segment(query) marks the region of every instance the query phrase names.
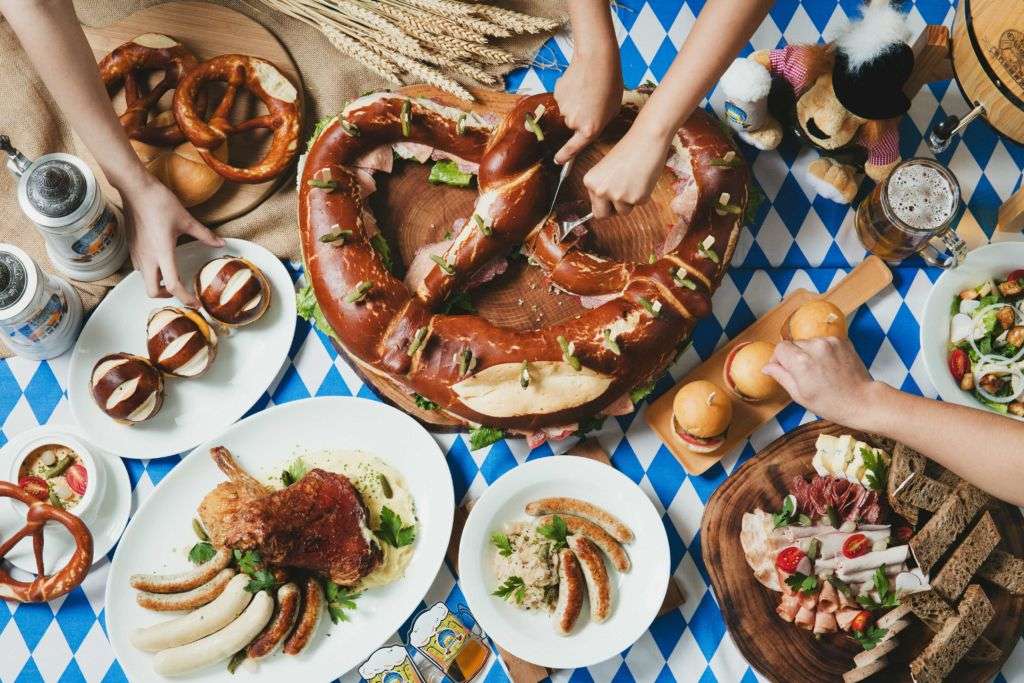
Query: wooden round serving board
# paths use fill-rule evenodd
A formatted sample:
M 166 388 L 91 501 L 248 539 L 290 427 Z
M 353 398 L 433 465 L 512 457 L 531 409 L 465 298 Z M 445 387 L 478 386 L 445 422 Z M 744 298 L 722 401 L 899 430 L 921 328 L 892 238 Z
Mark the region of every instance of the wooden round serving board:
M 139 11 L 113 24 L 97 28 L 84 26 L 84 30 L 97 61 L 120 45 L 144 33 L 161 33 L 176 39 L 203 61 L 219 55 L 237 53 L 260 57 L 274 63 L 296 87 L 299 94 L 299 110 L 303 111 L 303 88 L 299 70 L 285 49 L 271 32 L 249 17 L 229 8 L 204 2 L 181 1 L 155 5 Z M 292 174 L 288 171 L 274 179 L 261 184 L 240 184 L 226 181 L 210 199 L 189 209 L 196 218 L 205 224 L 218 224 L 246 213 L 258 205 Z M 267 131 L 257 131 L 251 134 L 232 136 L 229 141 L 229 159 L 236 165 L 248 165 L 261 157 L 268 139 Z M 239 93 L 233 112 L 233 120 L 240 121 L 262 109 L 262 104 L 246 91 Z M 85 146 L 76 136 L 77 153 L 91 165 L 109 197 L 118 198 L 117 193 L 109 185 Z M 123 93 L 118 92 L 113 102 L 116 112 L 121 113 L 124 109 Z M 173 93 L 168 93 L 161 101 L 161 109 L 169 109 Z M 152 81 L 159 80 L 163 73 L 153 73 Z M 212 93 L 214 104 L 219 93 Z
M 957 6 L 951 34 L 952 60 L 955 76 L 966 98 L 971 104 L 980 103 L 985 106 L 987 120 L 996 130 L 1017 142 L 1024 143 L 1024 3 L 1001 0 L 961 0 Z
M 778 438 L 725 480 L 707 503 L 701 525 L 703 559 L 716 597 L 732 639 L 748 662 L 769 680 L 781 683 L 842 681 L 842 674 L 853 668 L 853 657 L 861 648 L 850 638 L 840 633 L 817 641 L 811 633 L 781 620 L 776 613 L 780 595 L 759 584 L 746 562 L 740 542 L 741 516 L 758 508 L 768 511 L 778 510 L 790 483 L 795 476 L 809 477 L 814 472 L 811 463 L 818 434 L 851 434 L 868 442 L 867 436 L 824 420 L 806 424 Z M 1024 598 L 1012 596 L 983 582 L 983 587 L 995 609 L 995 616 L 984 634 L 1004 652 L 999 662 L 962 662 L 947 680 L 968 683 L 990 681 L 999 671 L 1024 632 Z M 871 680 L 910 681 L 909 662 L 923 650 L 933 634 L 913 617 L 911 626 L 899 634 L 900 646 L 888 656 L 891 665 Z M 1017 556 L 1024 554 L 1024 520 L 1019 509 L 1000 503 L 991 512 L 1004 538 L 1003 548 Z
M 427 180 L 432 162 L 424 164 L 397 160 L 392 174 L 376 173 L 377 191 L 370 197 L 370 204 L 388 241 L 398 252 L 396 256 L 404 270 L 420 247 L 443 240 L 457 218 L 469 218 L 477 195 L 477 186 L 467 189 L 431 185 Z M 471 298 L 480 315 L 497 325 L 523 330 L 549 326 L 585 311 L 575 296 L 550 292 L 541 270 L 518 260 L 502 275 L 471 293 Z M 626 216 L 590 221 L 587 226 L 594 233 L 596 248 L 603 253 L 619 259 L 643 261 L 660 246 L 670 227 L 677 219 L 668 207 L 676 192 L 671 188 L 676 178 L 667 170 L 657 184 L 650 202 L 638 207 Z M 401 88 L 402 93 L 429 98 L 451 106 L 503 116 L 515 105 L 518 95 L 480 90 L 473 91 L 478 101 L 469 105 L 430 86 L 417 85 Z M 456 427 L 460 424 L 438 412 L 420 410 L 405 391 L 386 378 L 354 363 L 361 375 L 384 397 L 429 426 L 444 428 Z M 559 203 L 586 200 L 587 194 L 582 183 L 585 173 L 602 158 L 611 145 L 600 141 L 580 155 L 558 199 Z

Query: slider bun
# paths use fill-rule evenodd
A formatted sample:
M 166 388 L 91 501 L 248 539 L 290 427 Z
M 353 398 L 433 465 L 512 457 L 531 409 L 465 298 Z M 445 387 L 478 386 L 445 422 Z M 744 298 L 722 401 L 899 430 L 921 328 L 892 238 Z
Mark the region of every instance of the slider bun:
M 673 402 L 673 414 L 678 427 L 695 436 L 704 439 L 715 437 L 726 431 L 732 419 L 732 404 L 726 391 L 709 381 L 697 380 L 681 387 L 677 392 Z
M 727 359 L 724 371 L 726 385 L 735 396 L 749 402 L 761 401 L 778 395 L 780 387 L 775 380 L 762 372 L 762 368 L 769 362 L 774 352 L 775 344 L 763 341 L 755 341 L 735 346 Z
M 185 207 L 191 207 L 203 203 L 215 194 L 223 184 L 224 179 L 210 168 L 202 159 L 195 147 L 189 142 L 184 142 L 172 148 L 151 145 L 134 140 L 129 140 L 137 155 L 152 175 L 173 192 Z M 219 160 L 228 161 L 228 147 L 226 142 L 213 152 Z M 158 123 L 167 123 L 165 115 L 172 112 L 162 112 L 153 120 Z
M 792 340 L 803 340 L 821 337 L 847 338 L 846 319 L 844 313 L 831 302 L 824 300 L 815 300 L 807 303 L 799 307 L 788 320 L 788 337 Z

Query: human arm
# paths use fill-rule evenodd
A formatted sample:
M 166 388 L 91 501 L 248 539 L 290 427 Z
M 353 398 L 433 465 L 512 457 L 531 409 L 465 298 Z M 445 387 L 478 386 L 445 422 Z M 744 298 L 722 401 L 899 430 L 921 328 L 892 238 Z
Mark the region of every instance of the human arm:
M 832 337 L 793 342 L 781 342 L 764 372 L 778 381 L 796 402 L 820 416 L 856 430 L 880 434 L 905 444 L 983 490 L 1014 505 L 1024 505 L 1024 423 L 983 410 L 969 408 L 909 394 L 872 379 L 849 341 Z
M 617 114 L 621 105 L 623 82 L 618 47 L 608 3 L 595 0 L 569 0 L 568 6 L 573 37 L 573 53 L 570 65 L 556 83 L 554 95 L 564 120 L 575 133 L 555 156 L 555 163 L 564 164 L 598 136 L 607 123 Z
M 220 246 L 223 242 L 188 214 L 174 195 L 148 172 L 134 152 L 113 110 L 95 64 L 95 60 L 69 0 L 0 0 L 0 12 L 5 16 L 50 93 L 111 184 L 120 192 L 124 205 L 133 262 L 141 270 L 149 296 L 175 295 L 185 303 L 194 303 L 194 296 L 180 281 L 174 259 L 174 249 L 178 235 L 187 234 L 213 246 Z
M 640 112 L 631 128 L 606 156 L 585 175 L 584 182 L 590 196 L 595 217 L 628 212 L 636 205 L 648 200 L 667 159 L 669 146 L 674 135 L 747 42 L 770 8 L 773 0 L 750 0 L 738 3 L 733 0 L 708 0 L 665 76 Z

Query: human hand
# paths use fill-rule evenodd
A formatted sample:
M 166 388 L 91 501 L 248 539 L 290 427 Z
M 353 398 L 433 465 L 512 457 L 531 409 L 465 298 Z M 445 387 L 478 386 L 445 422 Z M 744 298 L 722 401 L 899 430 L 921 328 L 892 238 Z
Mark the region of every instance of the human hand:
M 598 136 L 610 120 L 615 117 L 621 106 L 624 85 L 616 52 L 612 57 L 594 61 L 581 54 L 575 55 L 573 61 L 555 84 L 554 95 L 560 111 L 568 127 L 575 133 L 556 154 L 553 161 L 558 164 L 563 164 L 575 156 Z
M 190 215 L 171 191 L 147 173 L 137 184 L 118 188 L 122 197 L 132 262 L 142 274 L 147 293 L 151 297 L 168 297 L 173 295 L 186 305 L 194 306 L 197 302 L 194 294 L 181 282 L 175 261 L 174 252 L 179 235 L 189 235 L 208 245 L 216 247 L 223 246 L 224 242 Z
M 589 194 L 593 213 L 596 219 L 614 214 L 628 214 L 635 205 L 642 204 L 648 200 L 662 172 L 666 160 L 668 143 L 650 139 L 640 133 L 635 133 L 632 128 L 605 156 L 601 161 L 590 169 L 584 177 L 583 182 Z
M 876 385 L 848 339 L 826 337 L 793 342 L 783 341 L 777 345 L 771 361 L 763 368 L 763 372 L 777 381 L 797 403 L 825 419 L 855 427 L 860 419 L 876 402 L 870 396 Z

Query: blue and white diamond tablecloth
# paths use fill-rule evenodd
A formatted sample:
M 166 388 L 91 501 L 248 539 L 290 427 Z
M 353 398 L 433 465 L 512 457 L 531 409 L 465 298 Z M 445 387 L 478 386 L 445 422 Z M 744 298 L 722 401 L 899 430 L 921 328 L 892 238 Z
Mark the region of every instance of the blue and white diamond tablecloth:
M 628 650 L 586 670 L 556 672 L 554 681 L 754 681 L 758 678 L 736 650 L 720 615 L 700 553 L 699 525 L 705 501 L 730 472 L 770 441 L 813 416 L 793 404 L 757 432 L 745 446 L 699 477 L 689 477 L 638 414 L 607 420 L 598 437 L 618 468 L 637 482 L 663 512 L 671 549 L 672 569 L 687 598 L 683 607 L 662 617 Z M 697 326 L 693 345 L 670 371 L 678 378 L 797 287 L 823 291 L 865 256 L 853 229 L 852 210 L 816 196 L 802 176 L 815 155 L 785 144 L 778 152 L 744 151 L 767 198 L 752 225 L 742 233 L 731 270 L 713 299 L 714 315 Z M 47 605 L 0 604 L 0 681 L 125 681 L 104 634 L 103 592 L 110 561 L 101 561 L 78 590 Z M 849 334 L 875 377 L 910 392 L 936 396 L 919 357 L 918 331 L 925 298 L 938 273 L 913 260 L 894 269 L 896 285 L 856 312 Z M 970 245 L 1020 236 L 994 233 L 997 208 L 1020 186 L 1024 148 L 999 138 L 984 123 L 976 123 L 940 157 L 958 175 L 968 210 L 958 229 Z M 700 9 L 703 0 L 620 0 L 614 7 L 627 88 L 662 77 Z M 0 445 L 22 430 L 44 423 L 72 422 L 65 395 L 66 357 L 43 364 L 14 359 L 0 364 Z M 300 320 L 288 362 L 253 412 L 272 404 L 320 395 L 372 395 L 326 340 Z M 857 8 L 856 0 L 779 0 L 752 40 L 748 50 L 827 40 Z M 463 436 L 438 435 L 451 467 L 457 497 L 477 496 L 501 474 L 525 460 L 552 454 L 547 444 L 530 453 L 522 441 L 503 441 L 471 453 Z M 956 86 L 948 82 L 928 85 L 917 97 L 901 128 L 902 156 L 929 155 L 921 137 L 930 125 L 949 113 L 963 114 L 967 108 Z M 136 507 L 178 461 L 177 457 L 128 462 Z M 928 23 L 950 23 L 954 12 L 949 0 L 904 2 L 916 31 Z M 551 90 L 559 72 L 528 68 L 509 77 L 510 91 Z M 426 601 L 464 602 L 449 567 L 443 567 Z M 565 63 L 572 46 L 562 35 L 546 44 L 537 61 Z M 998 681 L 1024 681 L 1024 647 L 1017 646 Z M 508 680 L 500 666 L 492 666 L 484 681 Z M 672 386 L 667 376 L 657 385 L 660 393 Z M 709 102 L 720 106 L 720 96 L 713 92 Z

